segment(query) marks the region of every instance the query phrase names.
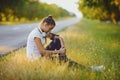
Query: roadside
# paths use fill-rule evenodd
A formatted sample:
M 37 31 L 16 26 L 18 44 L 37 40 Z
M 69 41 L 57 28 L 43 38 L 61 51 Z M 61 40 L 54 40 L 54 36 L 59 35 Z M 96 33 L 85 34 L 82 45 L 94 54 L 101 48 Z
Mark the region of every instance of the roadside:
M 17 22 L 13 21 L 6 21 L 0 22 L 0 25 L 14 25 L 25 24 L 38 23 L 42 20 L 38 20 L 34 21 L 36 20 L 32 21 L 25 20 L 21 21 L 23 20 L 19 21 L 15 21 Z M 55 18 L 56 21 L 63 20 L 67 20 L 75 17 L 63 17 L 61 18 Z
M 20 48 L 25 46 L 27 42 L 27 37 L 31 30 L 32 30 L 40 24 L 38 23 L 30 23 L 32 24 L 27 24 L 11 25 L 0 25 L 0 38 L 1 36 L 0 43 L 0 49 L 1 47 L 0 52 L 0 56 L 3 56 L 9 54 L 10 52 L 18 50 Z M 73 18 L 69 19 L 56 21 L 56 26 L 53 30 L 54 33 L 62 30 L 65 28 L 78 22 L 80 19 L 76 18 Z

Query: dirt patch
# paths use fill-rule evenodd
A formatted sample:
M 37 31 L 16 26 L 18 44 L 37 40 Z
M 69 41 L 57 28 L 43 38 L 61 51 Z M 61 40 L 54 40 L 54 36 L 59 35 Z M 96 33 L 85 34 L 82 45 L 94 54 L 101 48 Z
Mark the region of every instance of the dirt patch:
M 13 50 L 13 48 L 5 46 L 0 46 L 0 54 L 5 54 L 3 53 L 9 52 Z

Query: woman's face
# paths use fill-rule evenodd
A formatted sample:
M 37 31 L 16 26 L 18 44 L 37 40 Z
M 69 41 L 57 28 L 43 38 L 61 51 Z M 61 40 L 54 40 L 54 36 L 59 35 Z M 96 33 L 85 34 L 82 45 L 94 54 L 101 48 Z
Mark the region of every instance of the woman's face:
M 47 23 L 43 23 L 43 31 L 46 32 L 50 32 L 54 27 L 54 25 L 47 25 Z

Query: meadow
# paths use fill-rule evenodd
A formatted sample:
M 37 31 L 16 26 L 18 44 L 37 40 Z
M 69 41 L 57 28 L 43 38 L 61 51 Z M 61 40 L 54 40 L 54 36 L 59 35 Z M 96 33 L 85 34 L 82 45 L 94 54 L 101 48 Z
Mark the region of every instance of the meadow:
M 64 38 L 65 44 L 67 51 L 67 57 L 87 67 L 92 66 L 96 66 L 103 65 L 104 67 L 104 69 L 100 71 L 89 71 L 85 69 L 71 68 L 67 68 L 68 64 L 66 63 L 64 63 L 60 65 L 58 61 L 52 61 L 48 59 L 44 58 L 44 57 L 38 60 L 33 61 L 29 61 L 26 56 L 26 50 L 27 49 L 23 48 L 9 55 L 0 58 L 0 80 L 120 80 L 120 24 L 115 24 L 103 22 L 89 20 L 87 19 L 83 19 L 78 22 L 78 23 L 67 28 L 62 31 L 57 33 L 58 34 Z

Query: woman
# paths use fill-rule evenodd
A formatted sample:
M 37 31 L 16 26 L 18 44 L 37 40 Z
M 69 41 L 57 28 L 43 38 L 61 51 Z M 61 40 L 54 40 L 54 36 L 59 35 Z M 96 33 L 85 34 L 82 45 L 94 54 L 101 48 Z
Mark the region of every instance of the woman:
M 44 19 L 43 19 L 42 23 L 29 34 L 27 42 L 27 56 L 30 60 L 33 59 L 38 59 L 43 56 L 49 56 L 54 54 L 65 55 L 65 51 L 66 53 L 65 49 L 63 39 L 57 35 L 56 35 L 52 33 L 50 33 L 51 31 L 55 26 L 55 22 L 53 18 L 51 17 L 53 16 L 49 16 L 47 17 Z M 49 38 L 53 41 L 45 48 L 44 49 L 44 45 L 46 41 L 46 38 Z
M 53 18 L 51 17 L 53 16 L 49 16 L 43 20 L 42 23 L 29 34 L 27 42 L 27 56 L 30 60 L 34 59 L 38 59 L 43 56 L 50 56 L 54 54 L 58 54 L 59 56 L 60 63 L 61 61 L 68 62 L 68 66 L 71 67 L 73 67 L 91 70 L 95 70 L 97 71 L 103 69 L 103 66 L 91 66 L 86 68 L 85 66 L 78 63 L 72 60 L 67 58 L 66 56 L 66 52 L 64 44 L 63 39 L 58 35 L 51 33 L 50 34 L 51 30 L 55 27 L 55 22 Z M 53 41 L 45 48 L 43 47 L 46 41 L 46 38 L 49 38 Z

